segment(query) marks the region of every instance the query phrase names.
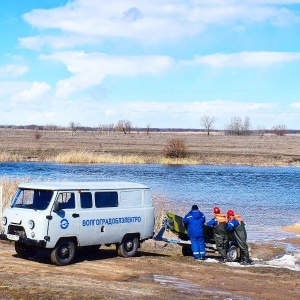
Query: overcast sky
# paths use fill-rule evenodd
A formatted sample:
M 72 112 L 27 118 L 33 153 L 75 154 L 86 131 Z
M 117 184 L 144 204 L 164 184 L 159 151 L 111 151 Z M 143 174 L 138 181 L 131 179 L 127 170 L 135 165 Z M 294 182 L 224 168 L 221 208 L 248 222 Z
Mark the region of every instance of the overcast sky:
M 85 126 L 96 126 L 114 123 L 122 119 L 130 120 L 135 127 L 186 128 L 202 128 L 201 117 L 206 115 L 215 117 L 214 129 L 224 129 L 233 117 L 250 118 L 252 129 L 262 128 L 269 129 L 276 125 L 284 125 L 289 129 L 300 129 L 300 0 L 121 0 L 21 0 L 1 1 L 0 18 L 0 33 L 1 37 L 0 58 L 0 125 L 50 124 L 66 126 L 72 121 Z

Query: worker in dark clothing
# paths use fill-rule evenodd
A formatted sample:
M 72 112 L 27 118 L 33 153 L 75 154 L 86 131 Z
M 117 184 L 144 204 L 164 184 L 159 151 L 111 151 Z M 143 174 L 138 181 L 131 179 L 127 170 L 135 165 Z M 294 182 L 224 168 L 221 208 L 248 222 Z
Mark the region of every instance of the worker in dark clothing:
M 250 259 L 247 241 L 247 234 L 246 232 L 244 223 L 240 215 L 236 215 L 233 210 L 228 210 L 227 213 L 228 222 L 227 223 L 227 229 L 234 232 L 234 235 L 237 242 L 241 250 L 241 262 L 244 263 L 248 264 L 252 264 L 253 261 Z
M 213 227 L 214 238 L 216 245 L 216 247 L 222 258 L 222 261 L 225 262 L 227 261 L 227 252 L 228 242 L 227 225 L 226 227 L 227 219 L 226 214 L 221 214 L 220 209 L 220 208 L 216 206 L 213 210 L 214 212 L 214 216 L 206 225 L 210 227 Z
M 198 259 L 203 260 L 205 259 L 205 253 L 204 232 L 204 228 L 205 218 L 204 214 L 200 211 L 199 210 L 197 205 L 193 205 L 191 211 L 183 218 L 183 222 L 188 232 L 188 235 L 191 241 L 191 247 L 194 259 Z

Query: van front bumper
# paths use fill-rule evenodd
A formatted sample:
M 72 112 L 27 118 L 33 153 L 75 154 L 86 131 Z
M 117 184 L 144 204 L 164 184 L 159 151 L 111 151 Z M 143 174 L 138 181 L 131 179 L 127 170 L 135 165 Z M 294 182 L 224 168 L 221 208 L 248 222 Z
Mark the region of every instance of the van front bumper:
M 45 248 L 46 246 L 46 241 L 44 240 L 36 240 L 22 237 L 18 237 L 18 240 L 10 239 L 6 234 L 2 233 L 0 233 L 0 239 L 3 240 L 16 241 L 26 245 L 35 246 L 41 248 Z

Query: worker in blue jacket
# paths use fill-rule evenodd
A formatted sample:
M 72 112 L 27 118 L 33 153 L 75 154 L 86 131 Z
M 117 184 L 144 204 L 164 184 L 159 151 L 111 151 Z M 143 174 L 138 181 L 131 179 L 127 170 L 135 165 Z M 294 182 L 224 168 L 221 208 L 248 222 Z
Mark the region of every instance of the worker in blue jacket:
M 200 211 L 199 210 L 197 205 L 193 205 L 191 211 L 183 218 L 183 222 L 187 230 L 189 238 L 190 238 L 191 242 L 191 247 L 194 259 L 198 259 L 203 260 L 205 259 L 205 253 L 204 232 L 204 228 L 205 218 L 204 214 Z

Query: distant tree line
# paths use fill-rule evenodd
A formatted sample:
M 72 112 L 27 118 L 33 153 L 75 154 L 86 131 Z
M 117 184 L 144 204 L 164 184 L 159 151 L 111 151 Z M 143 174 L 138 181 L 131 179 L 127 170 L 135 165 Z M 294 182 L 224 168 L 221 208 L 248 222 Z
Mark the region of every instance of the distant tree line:
M 257 129 L 251 129 L 251 125 L 250 118 L 247 116 L 243 119 L 237 116 L 232 117 L 229 123 L 224 126 L 226 127 L 222 130 L 213 129 L 213 126 L 216 120 L 215 116 L 203 115 L 200 120 L 202 127 L 198 129 L 192 128 L 182 129 L 184 128 L 151 128 L 150 124 L 148 124 L 144 127 L 133 126 L 131 121 L 126 119 L 119 120 L 115 124 L 111 123 L 101 124 L 97 127 L 82 126 L 80 123 L 72 121 L 66 126 L 60 126 L 52 124 L 44 125 L 37 125 L 33 124 L 29 125 L 0 125 L 0 128 L 7 129 L 23 129 L 40 131 L 44 130 L 57 131 L 70 131 L 70 135 L 75 135 L 79 132 L 94 131 L 98 131 L 100 134 L 105 133 L 109 134 L 113 132 L 120 132 L 124 134 L 130 134 L 134 128 L 137 133 L 144 132 L 148 134 L 151 132 L 206 132 L 208 136 L 212 132 L 224 132 L 225 135 L 230 135 L 245 136 L 255 134 L 262 136 L 266 133 L 272 133 L 279 136 L 282 136 L 288 133 L 291 134 L 300 132 L 300 130 L 288 130 L 285 125 L 275 125 L 270 129 L 268 130 L 258 126 Z

